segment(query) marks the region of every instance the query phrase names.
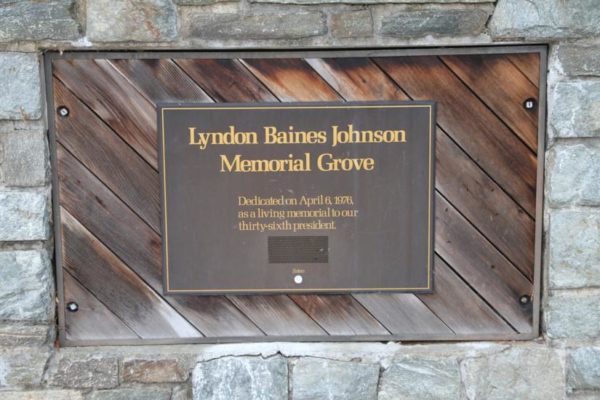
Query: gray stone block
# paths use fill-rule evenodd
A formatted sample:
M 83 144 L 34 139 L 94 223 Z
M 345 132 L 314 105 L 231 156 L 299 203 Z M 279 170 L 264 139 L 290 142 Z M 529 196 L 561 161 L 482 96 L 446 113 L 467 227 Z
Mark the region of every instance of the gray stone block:
M 499 0 L 489 25 L 490 34 L 494 38 L 570 38 L 594 36 L 600 34 L 600 10 L 597 0 Z
M 0 89 L 0 119 L 8 119 L 12 120 L 23 119 L 37 119 L 41 117 L 41 89 L 39 63 L 37 55 L 30 53 L 14 53 L 0 52 Z
M 249 399 L 260 400 L 282 400 L 288 398 L 288 372 L 287 361 L 284 357 L 276 356 L 265 359 L 261 357 L 246 356 L 244 357 L 227 357 L 198 363 L 192 374 L 193 394 L 193 400 L 245 400 Z
M 179 361 L 175 359 L 163 359 L 159 360 L 139 358 L 131 358 L 123 361 L 122 374 L 122 382 L 129 382 L 150 383 L 173 382 L 182 382 L 187 380 L 188 375 Z
M 88 389 L 86 388 L 105 389 L 115 388 L 119 384 L 118 373 L 118 359 L 110 357 L 94 357 L 91 355 L 87 356 L 83 354 L 79 356 L 67 354 L 58 356 L 58 360 L 50 367 L 48 374 L 48 381 L 51 386 L 56 386 L 65 388 Z
M 585 347 L 574 350 L 570 353 L 567 359 L 567 383 L 569 388 L 577 390 L 600 390 L 600 347 Z
M 54 305 L 53 298 L 53 283 L 52 268 L 46 251 L 28 250 L 26 251 L 4 251 L 0 252 L 0 301 L 0 320 L 18 320 L 47 321 L 53 318 Z
M 123 42 L 127 41 L 142 42 L 155 42 L 172 41 L 177 38 L 177 10 L 171 0 L 95 0 L 87 2 L 87 23 L 86 34 L 91 41 L 104 42 Z
M 294 363 L 291 371 L 292 393 L 291 400 L 309 400 L 318 399 L 341 400 L 373 400 L 377 398 L 377 385 L 379 373 L 379 365 L 368 363 L 338 361 L 307 357 L 299 359 Z
M 600 106 L 600 81 L 570 81 L 566 82 L 558 82 L 553 89 L 551 93 L 551 98 L 552 104 L 549 116 L 549 121 L 555 137 L 600 137 L 600 114 L 598 110 Z
M 178 5 L 187 6 L 201 6 L 210 5 L 219 3 L 223 3 L 238 2 L 241 0 L 174 0 L 174 3 Z
M 19 132 L 0 133 L 0 184 L 8 186 L 40 186 L 47 183 L 49 174 L 49 166 L 46 136 L 42 131 L 17 131 Z
M 383 4 L 387 3 L 410 4 L 439 3 L 437 4 L 450 3 L 490 3 L 490 0 L 250 0 L 250 2 L 257 3 L 269 3 L 292 4 L 306 5 L 307 4 Z M 187 2 L 191 0 L 183 0 Z
M 138 388 L 117 389 L 109 390 L 104 390 L 94 391 L 87 395 L 87 400 L 169 400 L 171 397 L 171 390 L 168 388 L 151 388 L 142 387 Z
M 324 35 L 327 31 L 325 14 L 320 11 L 309 11 L 301 10 L 281 12 L 251 13 L 246 14 L 232 13 L 208 13 L 204 10 L 195 9 L 183 10 L 181 15 L 182 31 L 182 37 L 187 38 L 212 39 L 218 40 L 237 39 L 263 40 L 274 39 L 298 39 Z
M 545 324 L 548 337 L 555 338 L 586 339 L 600 337 L 600 290 L 596 289 L 587 289 L 589 290 L 570 291 L 564 290 L 551 292 L 544 310 Z
M 1 392 L 2 400 L 83 400 L 83 396 L 81 392 L 69 390 L 37 390 L 33 391 L 21 391 Z
M 180 385 L 173 388 L 171 399 L 172 400 L 192 400 L 192 390 L 191 385 L 185 384 L 184 385 Z
M 395 361 L 383 372 L 380 385 L 379 400 L 390 400 L 415 399 L 430 400 L 459 399 L 461 394 L 459 361 L 451 358 L 437 359 L 418 357 L 406 357 Z
M 565 74 L 571 76 L 600 76 L 600 45 L 566 44 L 561 44 L 557 49 L 555 55 L 555 61 L 559 63 L 561 71 Z
M 551 288 L 572 288 L 600 286 L 600 212 L 563 210 L 551 210 L 550 216 L 549 245 L 549 279 Z M 600 173 L 595 177 L 598 179 Z
M 578 391 L 571 394 L 566 398 L 569 400 L 599 400 L 600 398 L 600 393 L 597 391 L 589 391 L 581 392 L 583 391 Z
M 386 17 L 382 20 L 381 35 L 408 39 L 428 36 L 429 35 L 436 37 L 455 36 L 473 36 L 481 34 L 484 30 L 486 22 L 490 14 L 489 9 L 473 8 L 463 9 L 448 9 L 412 11 L 408 10 L 396 13 Z
M 49 208 L 49 194 L 45 191 L 9 190 L 11 191 L 0 191 L 0 241 L 21 241 L 44 240 L 49 237 L 49 226 L 48 222 Z
M 11 389 L 40 386 L 45 366 L 50 355 L 50 348 L 42 347 L 16 347 L 12 348 L 0 348 L 0 389 Z M 1 394 L 0 398 L 3 398 Z
M 370 10 L 358 10 L 354 11 L 344 11 L 332 13 L 330 17 L 330 29 L 332 36 L 340 38 L 365 37 L 372 36 L 373 32 L 373 19 Z
M 0 41 L 42 40 L 46 39 L 61 40 L 76 39 L 80 34 L 80 28 L 74 13 L 74 0 L 21 0 L 17 1 L 7 1 L 0 9 Z
M 547 154 L 548 166 L 548 183 L 547 194 L 550 204 L 554 206 L 577 205 L 586 205 L 591 206 L 600 205 L 600 162 L 600 140 L 589 140 L 585 143 L 569 144 L 557 144 Z
M 535 348 L 514 347 L 500 353 L 484 357 L 467 359 L 462 363 L 463 379 L 468 399 L 505 400 L 523 399 L 534 400 L 564 400 L 565 392 L 564 373 L 560 358 L 554 349 L 540 346 Z
M 38 345 L 42 345 L 47 343 L 51 343 L 54 337 L 54 326 L 49 324 L 37 324 L 18 321 L 2 321 L 0 324 L 0 347 L 31 346 Z M 55 324 L 53 320 L 51 324 Z

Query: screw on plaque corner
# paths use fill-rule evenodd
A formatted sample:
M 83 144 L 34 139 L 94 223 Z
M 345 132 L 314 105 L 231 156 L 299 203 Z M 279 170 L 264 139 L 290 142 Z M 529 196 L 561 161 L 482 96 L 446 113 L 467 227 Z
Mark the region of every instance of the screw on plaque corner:
M 535 109 L 537 104 L 536 100 L 532 98 L 527 98 L 523 103 L 523 107 L 527 110 L 531 110 Z
M 65 118 L 69 115 L 70 112 L 68 108 L 64 106 L 59 106 L 57 109 L 57 113 L 60 117 Z
M 519 298 L 519 302 L 523 305 L 526 305 L 530 303 L 531 299 L 531 296 L 527 295 L 523 295 Z
M 77 303 L 75 302 L 70 302 L 68 303 L 67 303 L 66 307 L 69 312 L 77 312 L 79 309 L 79 307 Z

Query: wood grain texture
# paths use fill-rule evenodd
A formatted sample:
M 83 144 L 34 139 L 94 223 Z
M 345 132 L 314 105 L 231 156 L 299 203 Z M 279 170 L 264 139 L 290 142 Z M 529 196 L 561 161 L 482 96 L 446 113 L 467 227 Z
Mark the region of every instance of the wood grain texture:
M 454 332 L 447 326 L 416 296 L 412 294 L 358 294 L 354 295 L 368 311 L 372 313 L 389 331 L 395 334 L 424 335 L 444 333 L 450 338 L 454 336 Z
M 435 290 L 433 294 L 420 294 L 416 296 L 431 310 L 456 334 L 493 333 L 513 333 L 511 327 L 488 305 L 475 293 L 465 283 L 442 259 L 436 256 L 434 260 Z
M 417 100 L 435 99 L 438 103 L 437 112 L 437 124 L 456 141 L 474 161 L 522 206 L 531 215 L 535 215 L 536 158 L 522 141 L 517 138 L 439 59 L 432 56 L 377 58 L 377 62 L 412 99 Z
M 435 251 L 496 310 L 514 327 L 521 332 L 527 332 L 531 327 L 531 305 L 523 306 L 518 300 L 523 295 L 531 295 L 533 288 L 531 283 L 488 241 L 463 218 L 449 202 L 437 194 L 436 199 L 436 219 L 435 224 L 436 236 Z
M 316 59 L 306 59 L 309 65 L 332 87 L 346 100 L 350 101 L 389 100 L 396 100 L 405 101 L 410 99 L 373 61 L 367 58 L 336 58 Z
M 153 169 L 115 133 L 77 98 L 58 80 L 54 78 L 54 90 L 56 101 L 68 107 L 70 111 L 70 117 L 56 119 L 57 137 L 58 142 L 78 157 L 81 162 L 109 188 L 134 210 L 139 216 L 157 232 L 160 232 L 160 220 L 159 181 L 158 172 Z
M 290 295 L 290 298 L 297 304 L 330 335 L 388 335 L 389 333 L 373 316 L 366 311 L 362 305 L 351 296 L 345 295 Z
M 150 339 L 202 337 L 201 333 L 198 331 L 132 271 L 82 225 L 64 209 L 61 212 L 61 222 L 63 229 L 64 244 L 63 248 L 64 260 L 64 266 L 70 274 L 80 282 L 115 314 L 142 338 Z
M 515 202 L 502 191 L 500 187 L 481 171 L 475 165 L 453 141 L 443 131 L 438 130 L 436 137 L 436 165 L 439 166 L 436 171 L 436 189 L 446 197 L 467 219 L 505 254 L 527 277 L 532 278 L 533 274 L 533 255 L 535 222 Z
M 305 101 L 330 101 L 341 100 L 341 97 L 302 59 L 244 59 L 242 62 L 250 71 L 255 76 L 282 102 Z
M 508 125 L 515 134 L 523 140 L 531 150 L 535 152 L 537 148 L 537 125 L 538 117 L 537 108 L 533 110 L 527 110 L 522 104 L 528 99 L 538 100 L 538 89 L 529 80 L 524 78 L 520 70 L 506 57 L 498 55 L 483 56 L 479 55 L 471 55 L 469 56 L 442 56 L 442 60 L 486 105 Z
M 230 298 L 234 304 L 258 326 L 266 335 L 273 336 L 314 336 L 327 335 L 327 333 L 320 327 L 305 313 L 287 296 L 283 295 L 255 296 L 231 296 Z
M 57 149 L 59 175 L 60 179 L 59 192 L 62 206 L 104 243 L 122 260 L 133 269 L 138 269 L 141 276 L 147 279 L 154 277 L 158 284 L 162 283 L 157 279 L 161 266 L 161 242 L 160 237 L 94 176 L 76 159 L 59 145 Z
M 516 53 L 514 54 L 508 54 L 507 56 L 513 63 L 529 80 L 533 84 L 537 87 L 539 87 L 540 75 L 540 57 L 539 53 Z
M 105 60 L 75 60 L 57 60 L 53 62 L 53 71 L 54 75 L 118 134 L 150 164 L 157 170 L 157 158 L 156 112 L 154 106 L 137 90 L 128 83 L 126 79 Z
M 274 102 L 278 99 L 270 93 L 245 67 L 239 60 L 231 59 L 179 59 L 175 62 L 217 102 L 249 102 L 254 101 L 265 102 L 270 101 Z
M 161 102 L 212 102 L 211 98 L 189 77 L 170 59 L 141 60 L 131 59 L 125 60 L 117 60 L 105 61 L 115 68 L 136 88 L 150 101 L 154 104 Z
M 69 273 L 65 271 L 63 276 L 65 305 L 74 302 L 78 305 L 78 312 L 67 312 L 65 315 L 65 327 L 66 333 L 71 340 L 105 340 L 136 339 L 141 338 L 91 293 L 83 286 Z

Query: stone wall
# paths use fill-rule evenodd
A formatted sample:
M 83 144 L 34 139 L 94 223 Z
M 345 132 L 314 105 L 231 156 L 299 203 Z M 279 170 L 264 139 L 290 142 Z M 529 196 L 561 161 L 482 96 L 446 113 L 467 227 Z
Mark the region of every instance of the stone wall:
M 598 0 L 285 0 L 21 0 L 0 0 L 0 397 L 4 399 L 250 399 L 322 399 L 600 399 L 600 8 Z M 546 43 L 550 44 L 544 228 L 543 336 L 531 342 L 484 342 L 457 344 L 340 343 L 292 343 L 84 348 L 56 349 L 50 176 L 40 55 L 44 49 L 174 49 L 395 47 L 502 44 Z

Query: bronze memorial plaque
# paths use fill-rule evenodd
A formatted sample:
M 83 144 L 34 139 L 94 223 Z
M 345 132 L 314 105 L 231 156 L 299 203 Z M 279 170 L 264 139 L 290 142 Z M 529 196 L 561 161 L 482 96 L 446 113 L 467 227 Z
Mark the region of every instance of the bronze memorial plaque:
M 404 102 L 233 104 L 197 104 L 165 103 L 158 106 L 158 124 L 162 212 L 164 292 L 168 294 L 189 294 L 319 292 L 332 293 L 373 291 L 432 292 L 433 236 L 434 215 L 433 211 L 435 108 L 433 101 Z

